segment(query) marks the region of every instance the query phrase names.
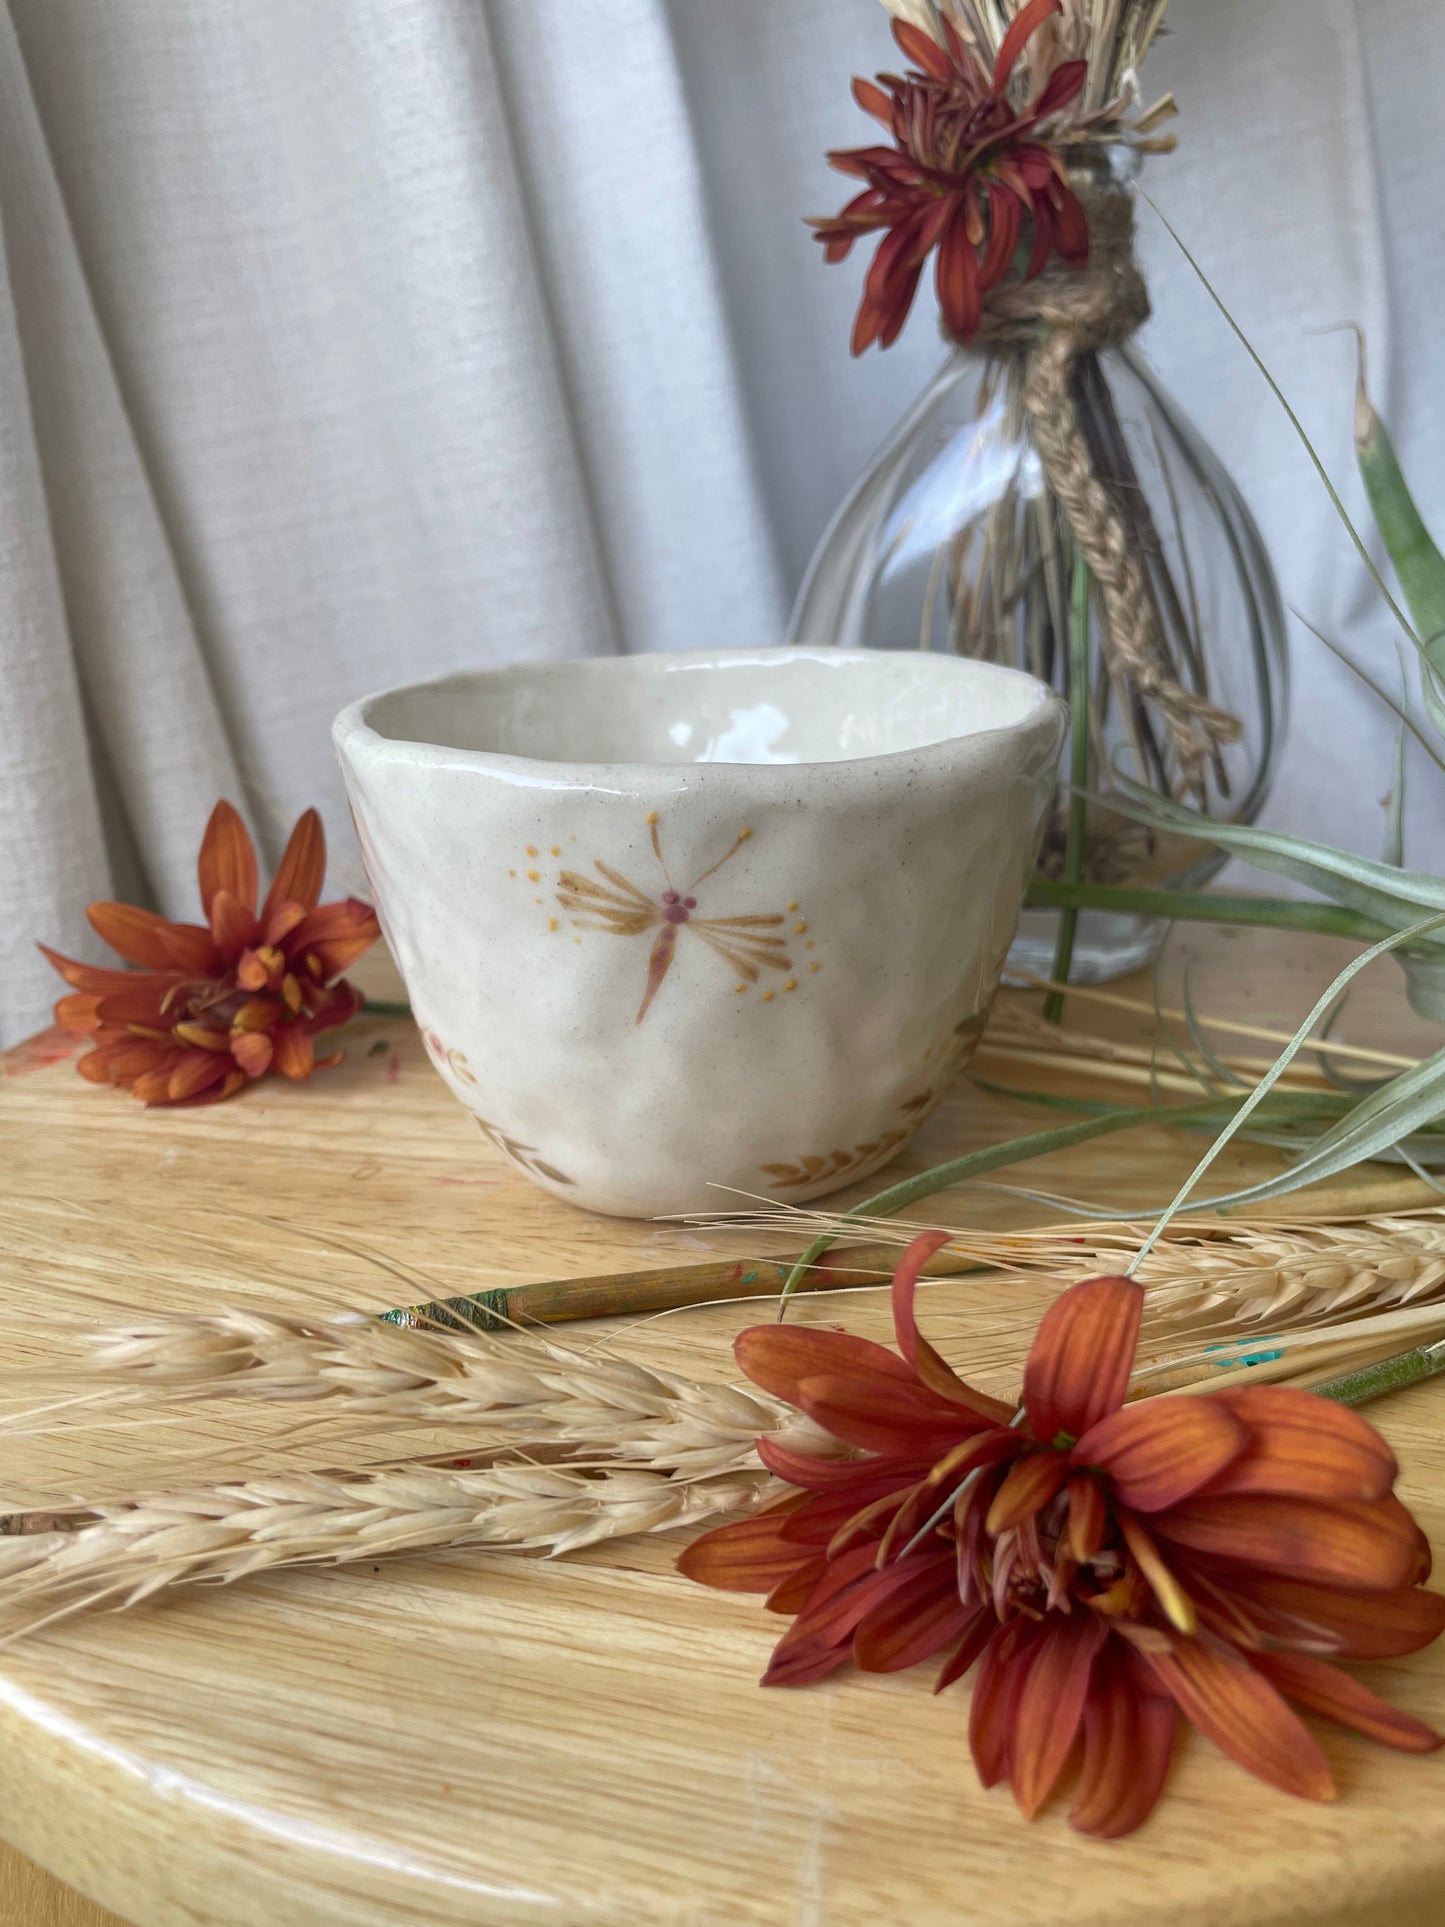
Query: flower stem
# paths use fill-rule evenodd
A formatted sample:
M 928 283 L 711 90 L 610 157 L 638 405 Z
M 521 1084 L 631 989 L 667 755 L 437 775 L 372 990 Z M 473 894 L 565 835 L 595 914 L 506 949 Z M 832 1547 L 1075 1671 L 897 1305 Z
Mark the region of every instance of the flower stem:
M 1316 1394 L 1350 1407 L 1358 1407 L 1382 1395 L 1431 1378 L 1445 1371 L 1445 1339 L 1411 1350 L 1324 1382 L 1312 1388 Z
M 1073 565 L 1070 640 L 1070 697 L 1071 723 L 1070 786 L 1064 865 L 1064 882 L 1077 886 L 1083 879 L 1090 738 L 1090 609 L 1091 571 L 1085 558 L 1076 554 Z M 1077 931 L 1078 906 L 1070 905 L 1061 908 L 1052 978 L 1059 985 L 1068 983 Z M 1061 990 L 1050 992 L 1043 1006 L 1043 1020 L 1054 1025 L 1061 1022 L 1065 996 Z
M 1025 907 L 1033 909 L 1089 909 L 1159 918 L 1264 926 L 1321 933 L 1373 943 L 1390 934 L 1389 927 L 1367 916 L 1333 905 L 1244 894 L 1232 895 L 1091 884 L 1035 879 L 1030 885 Z
M 366 997 L 362 1006 L 361 1015 L 383 1017 L 391 1016 L 400 1017 L 412 1017 L 412 1009 L 409 1002 L 380 1000 Z

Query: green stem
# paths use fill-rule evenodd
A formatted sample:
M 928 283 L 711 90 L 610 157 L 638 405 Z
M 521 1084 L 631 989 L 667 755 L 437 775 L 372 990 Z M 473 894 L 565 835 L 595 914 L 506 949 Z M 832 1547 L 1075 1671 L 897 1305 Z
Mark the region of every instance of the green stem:
M 1322 1383 L 1313 1388 L 1318 1395 L 1351 1407 L 1360 1406 L 1381 1395 L 1429 1379 L 1445 1371 L 1445 1339 L 1414 1349 Z
M 364 1001 L 360 1015 L 383 1017 L 411 1017 L 413 1012 L 408 1002 L 379 1000 L 367 997 Z
M 1063 880 L 1075 886 L 1083 881 L 1090 740 L 1090 609 L 1091 573 L 1085 558 L 1076 555 L 1073 567 L 1070 640 L 1070 692 L 1071 726 L 1070 784 Z M 1079 911 L 1076 905 L 1061 908 L 1052 977 L 1055 984 L 1067 984 L 1072 966 Z M 1044 1022 L 1060 1024 L 1065 1001 L 1062 990 L 1050 991 L 1043 1007 Z
M 1144 1124 L 1159 1126 L 1223 1123 L 1241 1106 L 1241 1099 L 1217 1099 L 1194 1106 L 1154 1107 L 1133 1112 L 1092 1117 L 1072 1125 L 1057 1127 L 976 1151 L 905 1180 L 853 1208 L 844 1218 L 891 1217 L 925 1198 L 1008 1165 L 1022 1162 Z M 841 1231 L 819 1235 L 795 1264 L 784 1286 L 779 1305 L 779 1321 L 784 1317 L 790 1296 L 806 1274 L 843 1235 Z
M 1389 927 L 1357 912 L 1327 904 L 1250 895 L 1234 895 L 1036 880 L 1029 886 L 1026 909 L 1092 909 L 1157 918 L 1263 926 L 1328 934 L 1374 943 L 1391 933 Z

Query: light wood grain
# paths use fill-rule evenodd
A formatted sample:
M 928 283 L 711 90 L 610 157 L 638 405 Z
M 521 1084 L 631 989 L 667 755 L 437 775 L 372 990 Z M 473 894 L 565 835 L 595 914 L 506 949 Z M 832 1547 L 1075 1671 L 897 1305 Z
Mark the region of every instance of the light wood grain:
M 967 1688 L 935 1701 L 922 1674 L 884 1680 L 846 1676 L 802 1693 L 761 1693 L 754 1684 L 778 1625 L 755 1604 L 690 1588 L 672 1572 L 673 1543 L 624 1543 L 560 1563 L 460 1554 L 194 1592 L 132 1615 L 73 1622 L 0 1654 L 0 1834 L 123 1918 L 152 1927 L 379 1927 L 548 1921 L 615 1927 L 1050 1927 L 1136 1920 L 1192 1927 L 1422 1927 L 1445 1912 L 1445 1844 L 1437 1820 L 1445 1767 L 1327 1736 L 1344 1798 L 1316 1809 L 1267 1793 L 1198 1741 L 1183 1746 L 1169 1801 L 1144 1833 L 1122 1846 L 1080 1842 L 1054 1813 L 1028 1829 L 1003 1796 L 980 1793 L 966 1753 Z M 271 1083 L 218 1110 L 166 1116 L 84 1083 L 42 1046 L 11 1058 L 0 1088 L 4 1309 L 29 1321 L 11 1356 L 44 1358 L 55 1316 L 102 1293 L 118 1307 L 380 1305 L 522 1281 L 764 1256 L 760 1240 L 586 1218 L 534 1191 L 502 1164 L 448 1097 L 404 1021 L 366 1020 L 344 1068 L 302 1090 Z M 376 1443 L 225 1410 L 150 1431 L 79 1424 L 44 1445 L 0 1436 L 0 1501 L 118 1493 L 219 1460 L 359 1463 Z M 1191 992 L 1200 1006 L 1290 1025 L 1347 950 L 1337 945 L 1207 933 L 1192 942 Z M 947 1353 L 997 1390 L 1013 1389 L 1043 1289 L 967 1278 L 928 1286 L 924 1317 Z M 1087 1147 L 1014 1176 L 1120 1206 L 1155 1201 L 1197 1157 L 1200 1141 L 1158 1133 Z M 1445 1392 L 1427 1385 L 1375 1409 L 1404 1466 L 1403 1491 L 1438 1544 L 1445 1535 Z M 729 1374 L 728 1341 L 759 1309 L 735 1302 L 607 1328 L 623 1353 L 702 1376 Z M 1037 1110 L 962 1090 L 908 1154 L 913 1167 L 1040 1121 Z M 12 1859 L 0 1861 L 0 1918 L 33 1927 L 96 1927 L 105 1918 Z M 1415 1047 L 1393 972 L 1380 972 L 1352 1007 L 1345 1033 L 1363 1043 Z M 1445 1718 L 1445 1654 L 1371 1669 L 1391 1698 L 1438 1723 Z M 878 1293 L 808 1299 L 799 1316 L 887 1335 Z M 941 1202 L 953 1222 L 1019 1222 L 1019 1200 L 979 1190 Z M 1363 1202 L 1404 1198 L 1397 1176 L 1376 1170 L 1354 1189 Z M 1273 1165 L 1276 1154 L 1244 1147 L 1227 1162 L 1224 1184 Z

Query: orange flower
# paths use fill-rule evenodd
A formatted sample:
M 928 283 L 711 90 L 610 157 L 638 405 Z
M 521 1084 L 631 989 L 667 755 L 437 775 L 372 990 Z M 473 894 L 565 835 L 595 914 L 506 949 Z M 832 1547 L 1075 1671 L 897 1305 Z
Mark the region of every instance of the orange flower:
M 968 343 L 979 330 L 985 296 L 1007 276 L 1028 223 L 1033 231 L 1026 277 L 1040 273 L 1054 251 L 1072 267 L 1088 263 L 1089 243 L 1086 220 L 1061 157 L 1035 130 L 1075 101 L 1086 81 L 1087 62 L 1073 61 L 1055 65 L 1030 103 L 1016 107 L 1009 95 L 1015 65 L 1031 38 L 1047 18 L 1062 11 L 1060 0 L 1031 0 L 1007 28 L 991 76 L 942 15 L 943 45 L 909 22 L 894 21 L 894 38 L 914 65 L 905 76 L 878 75 L 879 85 L 857 78 L 853 91 L 858 104 L 882 123 L 895 144 L 830 153 L 830 165 L 867 185 L 835 218 L 812 221 L 828 262 L 842 261 L 865 232 L 886 231 L 871 265 L 853 333 L 852 350 L 858 355 L 875 341 L 888 348 L 904 326 L 927 256 L 937 247 L 936 285 L 944 323 L 954 338 Z
M 939 1690 L 978 1664 L 969 1733 L 984 1785 L 1008 1781 L 1026 1817 L 1042 1808 L 1073 1758 L 1081 1763 L 1070 1819 L 1084 1833 L 1121 1836 L 1146 1820 L 1164 1787 L 1179 1713 L 1253 1774 L 1284 1791 L 1323 1800 L 1335 1791 L 1325 1756 L 1293 1707 L 1327 1717 L 1406 1752 L 1442 1744 L 1431 1728 L 1389 1706 L 1330 1661 L 1404 1656 L 1445 1630 L 1445 1597 L 1421 1589 L 1431 1565 L 1425 1537 L 1392 1490 L 1398 1467 L 1387 1445 L 1359 1414 L 1300 1390 L 1262 1386 L 1124 1404 L 1142 1313 L 1143 1289 L 1124 1277 L 1093 1278 L 1066 1291 L 1042 1319 L 1029 1356 L 1017 1412 L 963 1384 L 915 1328 L 913 1302 L 918 1272 L 945 1238 L 933 1233 L 910 1246 L 893 1282 L 894 1317 L 901 1355 L 842 1333 L 777 1325 L 745 1330 L 735 1348 L 746 1375 L 865 1457 L 821 1459 L 760 1440 L 763 1462 L 801 1492 L 774 1510 L 702 1536 L 679 1560 L 685 1574 L 720 1589 L 767 1592 L 769 1608 L 792 1616 L 763 1683 L 801 1685 L 851 1662 L 864 1671 L 894 1672 L 946 1651 Z
M 235 808 L 221 800 L 212 813 L 200 847 L 198 875 L 205 926 L 171 922 L 150 911 L 119 903 L 92 903 L 87 914 L 95 931 L 136 970 L 91 967 L 39 947 L 75 992 L 55 1005 L 56 1020 L 71 1031 L 94 1034 L 96 1047 L 77 1062 L 80 1073 L 93 1081 L 121 1085 L 150 1106 L 218 1102 L 273 1069 L 296 1080 L 339 1061 L 341 1054 L 315 1059 L 315 1037 L 350 1022 L 363 999 L 339 974 L 373 945 L 380 933 L 374 910 L 355 899 L 317 906 L 325 870 L 325 836 L 316 810 L 307 810 L 295 826 L 266 898 L 257 910 L 258 878 L 254 846 Z

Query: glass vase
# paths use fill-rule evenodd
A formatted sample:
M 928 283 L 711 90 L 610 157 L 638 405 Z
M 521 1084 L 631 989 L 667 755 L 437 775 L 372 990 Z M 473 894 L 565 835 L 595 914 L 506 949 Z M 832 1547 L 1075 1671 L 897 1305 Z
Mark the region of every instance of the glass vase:
M 812 560 L 791 618 L 789 642 L 894 649 L 944 649 L 1021 667 L 1049 682 L 1070 706 L 1074 724 L 1038 860 L 1037 879 L 1171 890 L 1199 888 L 1225 861 L 1212 845 L 1151 830 L 1108 807 L 1121 774 L 1223 821 L 1251 822 L 1264 804 L 1279 750 L 1287 678 L 1283 614 L 1276 582 L 1251 514 L 1223 467 L 1126 340 L 1081 352 L 1069 366 L 1068 389 L 1093 475 L 1104 488 L 1112 539 L 1134 565 L 1133 629 L 1142 624 L 1152 666 L 1140 667 L 1137 636 L 1120 634 L 1118 609 L 1083 556 L 1076 509 L 1065 511 L 1043 450 L 1051 429 L 1026 407 L 1030 349 L 955 350 L 836 514 Z M 1083 910 L 1073 931 L 1069 973 L 1075 982 L 1105 981 L 1149 960 L 1161 927 L 1138 915 Z M 1058 911 L 1028 909 L 1009 959 L 1014 966 L 1048 976 L 1060 961 Z M 1188 736 L 1190 702 L 1207 721 L 1203 740 Z

